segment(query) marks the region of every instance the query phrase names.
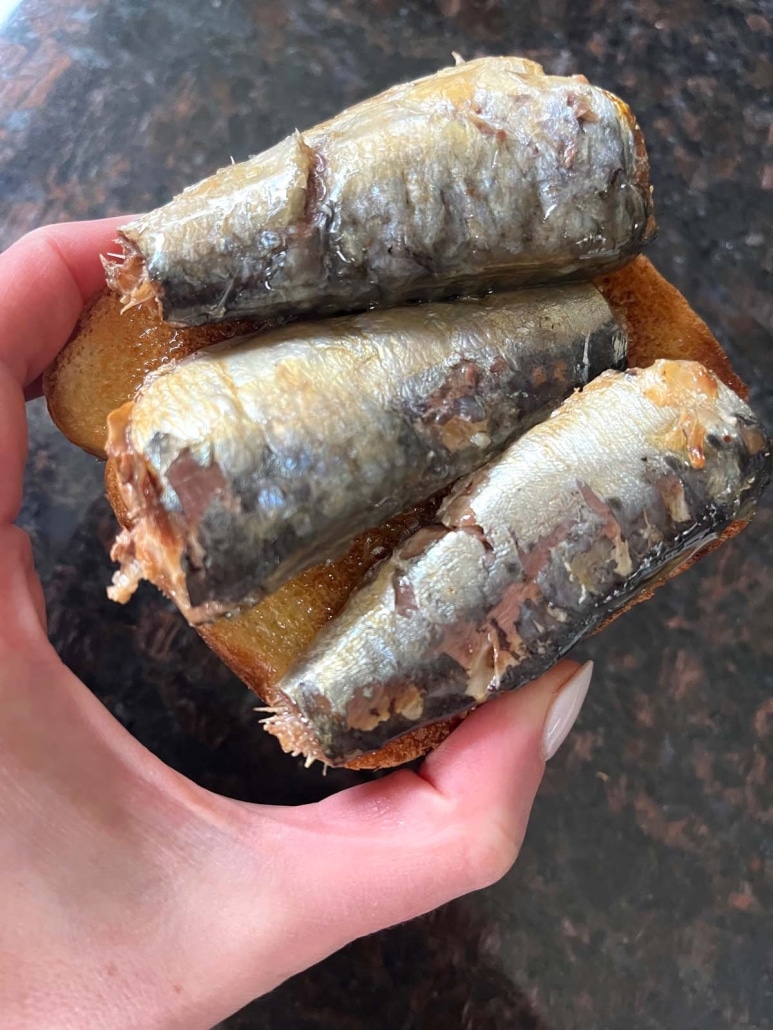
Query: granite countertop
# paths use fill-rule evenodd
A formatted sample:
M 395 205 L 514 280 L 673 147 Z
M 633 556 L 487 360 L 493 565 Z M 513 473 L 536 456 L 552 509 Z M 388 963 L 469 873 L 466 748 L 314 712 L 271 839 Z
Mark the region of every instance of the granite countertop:
M 588 1028 L 738 1030 L 772 1025 L 773 862 L 771 755 L 773 735 L 771 500 L 744 534 L 578 650 L 596 660 L 595 680 L 576 729 L 547 772 L 521 858 L 503 882 L 418 920 L 356 943 L 231 1018 L 227 1026 L 283 1030 L 460 1027 L 469 1030 Z M 772 426 L 773 304 L 769 291 L 773 234 L 770 116 L 772 8 L 746 0 L 617 0 L 514 2 L 503 0 L 288 0 L 281 4 L 244 0 L 6 0 L 0 10 L 0 246 L 45 222 L 147 209 L 230 159 L 240 159 L 394 82 L 435 70 L 456 50 L 465 56 L 520 52 L 558 73 L 581 71 L 631 102 L 649 140 L 661 229 L 650 256 L 709 323 L 752 391 L 751 401 Z M 60 653 L 136 736 L 165 760 L 206 787 L 251 800 L 278 803 L 308 801 L 363 778 L 345 770 L 323 777 L 283 754 L 255 722 L 253 700 L 150 587 L 121 609 L 103 596 L 111 567 L 105 550 L 115 527 L 102 493 L 101 466 L 60 439 L 39 401 L 30 410 L 32 440 L 21 524 L 31 533 L 49 605 L 51 636 Z

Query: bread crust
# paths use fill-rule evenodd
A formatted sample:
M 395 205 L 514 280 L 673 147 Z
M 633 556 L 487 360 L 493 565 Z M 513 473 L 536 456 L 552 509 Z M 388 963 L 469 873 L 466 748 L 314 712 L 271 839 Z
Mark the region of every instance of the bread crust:
M 68 345 L 46 375 L 43 385 L 53 419 L 66 436 L 91 453 L 101 454 L 108 412 L 133 396 L 145 375 L 171 356 L 177 359 L 224 338 L 256 328 L 256 323 L 245 322 L 182 330 L 153 322 L 148 314 L 136 309 L 120 317 L 118 299 L 105 293 L 99 295 L 82 317 Z M 309 569 L 260 604 L 237 616 L 197 629 L 210 648 L 270 707 L 274 704 L 276 684 L 324 623 L 335 616 L 370 569 L 403 538 L 432 518 L 441 498 L 435 497 L 375 530 L 360 535 L 344 558 Z M 643 367 L 662 357 L 699 360 L 745 400 L 748 393 L 705 323 L 692 311 L 684 297 L 658 273 L 649 260 L 641 256 L 624 268 L 596 281 L 598 286 L 629 332 L 629 365 Z M 418 728 L 379 750 L 354 760 L 349 769 L 384 769 L 416 759 L 438 745 L 461 720 L 457 718 Z M 633 605 L 650 597 L 661 583 L 680 573 L 740 531 L 745 523 L 735 522 L 686 563 L 666 574 L 603 624 L 607 625 Z M 121 525 L 127 525 L 127 516 L 119 495 L 114 468 L 108 461 L 105 480 L 108 498 Z

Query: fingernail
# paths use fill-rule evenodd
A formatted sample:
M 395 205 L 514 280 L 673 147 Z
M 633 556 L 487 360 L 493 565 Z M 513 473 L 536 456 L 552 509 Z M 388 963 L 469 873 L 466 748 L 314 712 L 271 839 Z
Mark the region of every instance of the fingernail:
M 561 687 L 560 691 L 552 703 L 545 721 L 541 747 L 544 762 L 550 760 L 556 753 L 568 735 L 576 720 L 586 696 L 593 672 L 593 661 L 588 661 Z

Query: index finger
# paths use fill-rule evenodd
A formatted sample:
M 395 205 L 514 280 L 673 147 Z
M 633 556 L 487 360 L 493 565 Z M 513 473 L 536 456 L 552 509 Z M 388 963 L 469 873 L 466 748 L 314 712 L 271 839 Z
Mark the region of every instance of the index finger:
M 23 389 L 38 378 L 68 339 L 86 302 L 105 282 L 99 255 L 110 249 L 118 227 L 126 218 L 112 218 L 96 221 L 53 225 L 37 230 L 21 239 L 0 256 L 0 523 L 14 521 L 21 503 L 23 476 L 27 447 Z
M 128 220 L 125 216 L 92 221 L 55 224 L 38 229 L 20 239 L 0 256 L 0 362 L 4 363 L 21 387 L 26 387 L 40 375 L 68 339 L 86 301 L 104 285 L 105 281 L 100 255 L 110 250 L 115 239 L 117 227 Z

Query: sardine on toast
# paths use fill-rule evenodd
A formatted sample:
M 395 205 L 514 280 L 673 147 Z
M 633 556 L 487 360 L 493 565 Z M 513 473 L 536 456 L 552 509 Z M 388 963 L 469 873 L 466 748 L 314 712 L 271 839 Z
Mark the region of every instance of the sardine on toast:
M 268 595 L 305 567 L 340 554 L 358 533 L 382 523 L 475 469 L 603 370 L 625 364 L 626 336 L 598 289 L 588 283 L 548 289 L 525 290 L 455 303 L 432 303 L 293 325 L 199 353 L 149 378 L 135 400 L 110 415 L 108 453 L 115 461 L 132 526 L 120 536 L 113 554 L 122 561 L 111 596 L 126 600 L 140 576 L 154 581 L 174 599 L 190 622 L 202 622 Z
M 642 133 L 624 102 L 580 76 L 553 77 L 525 58 L 481 58 L 389 90 L 244 162 L 224 169 L 119 231 L 122 253 L 105 261 L 108 289 L 84 313 L 71 341 L 43 378 L 52 417 L 68 436 L 95 455 L 107 452 L 106 491 L 122 527 L 112 554 L 121 563 L 109 595 L 126 601 L 142 577 L 155 583 L 274 714 L 265 724 L 286 749 L 335 765 L 375 769 L 406 762 L 437 745 L 469 709 L 542 673 L 571 646 L 744 527 L 770 475 L 770 441 L 743 400 L 746 390 L 706 325 L 640 253 L 655 231 L 648 161 Z
M 106 262 L 107 279 L 126 305 L 147 304 L 169 323 L 193 325 L 247 316 L 269 319 L 335 313 L 571 278 L 588 279 L 626 263 L 648 242 L 655 230 L 647 156 L 641 132 L 627 104 L 581 77 L 546 76 L 539 65 L 517 57 L 488 57 L 466 62 L 382 93 L 309 130 L 295 133 L 261 155 L 225 168 L 120 230 L 123 258 Z
M 538 677 L 574 644 L 676 563 L 682 562 L 732 522 L 749 518 L 771 473 L 771 446 L 761 425 L 746 404 L 704 367 L 692 362 L 658 360 L 650 368 L 605 373 L 559 408 L 554 416 L 530 430 L 488 465 L 457 485 L 442 504 L 436 525 L 419 530 L 382 564 L 373 580 L 353 594 L 342 613 L 324 627 L 306 655 L 279 684 L 277 712 L 265 725 L 286 747 L 331 764 L 344 764 L 418 726 L 452 716 Z

